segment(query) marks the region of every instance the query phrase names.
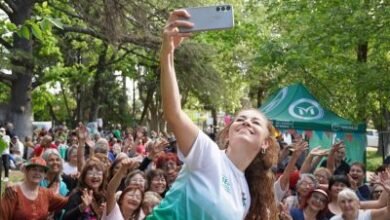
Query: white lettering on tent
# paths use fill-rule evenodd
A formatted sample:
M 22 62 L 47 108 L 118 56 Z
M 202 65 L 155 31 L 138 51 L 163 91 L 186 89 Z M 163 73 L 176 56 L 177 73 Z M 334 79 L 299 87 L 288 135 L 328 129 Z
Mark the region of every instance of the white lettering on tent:
M 303 98 L 297 100 L 290 105 L 288 111 L 291 116 L 297 118 L 297 119 L 308 120 L 312 120 L 319 119 L 323 118 L 324 114 L 324 111 L 317 101 L 310 99 Z
M 288 88 L 286 87 L 279 91 L 277 95 L 274 97 L 272 101 L 263 108 L 261 109 L 263 113 L 267 113 L 271 111 L 276 107 L 283 101 L 287 94 Z

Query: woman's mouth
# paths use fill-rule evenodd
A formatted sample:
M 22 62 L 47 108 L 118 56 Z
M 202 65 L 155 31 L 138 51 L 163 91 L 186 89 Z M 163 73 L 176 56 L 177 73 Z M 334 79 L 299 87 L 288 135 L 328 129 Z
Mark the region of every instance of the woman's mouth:
M 252 131 L 253 130 L 248 127 L 242 127 L 238 129 L 238 133 L 239 132 L 243 131 L 241 132 L 247 131 L 251 134 L 254 134 L 254 132 Z

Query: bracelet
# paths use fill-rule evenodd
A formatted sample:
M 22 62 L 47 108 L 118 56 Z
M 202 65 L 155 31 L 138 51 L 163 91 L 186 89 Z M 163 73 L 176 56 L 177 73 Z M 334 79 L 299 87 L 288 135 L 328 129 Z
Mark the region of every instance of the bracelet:
M 83 213 L 85 209 L 81 206 L 83 205 L 81 203 L 78 207 L 80 212 Z

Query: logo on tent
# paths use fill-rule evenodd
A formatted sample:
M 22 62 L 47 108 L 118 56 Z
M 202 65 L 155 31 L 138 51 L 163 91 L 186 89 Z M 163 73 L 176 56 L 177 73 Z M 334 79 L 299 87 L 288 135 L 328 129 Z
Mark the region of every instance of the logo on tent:
M 271 111 L 282 102 L 284 98 L 285 98 L 287 94 L 288 88 L 286 87 L 279 91 L 277 95 L 274 97 L 272 101 L 263 108 L 262 107 L 262 111 L 263 113 L 267 113 Z
M 318 102 L 311 99 L 302 98 L 294 102 L 290 105 L 288 110 L 290 115 L 293 117 L 304 120 L 310 120 L 321 119 L 324 115 L 324 111 L 322 107 L 320 106 Z

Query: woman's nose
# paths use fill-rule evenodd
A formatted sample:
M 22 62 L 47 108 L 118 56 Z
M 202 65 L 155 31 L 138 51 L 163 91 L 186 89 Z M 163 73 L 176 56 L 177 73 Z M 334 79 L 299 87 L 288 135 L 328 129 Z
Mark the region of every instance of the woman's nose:
M 250 126 L 250 123 L 248 119 L 246 119 L 243 121 L 243 125 Z

